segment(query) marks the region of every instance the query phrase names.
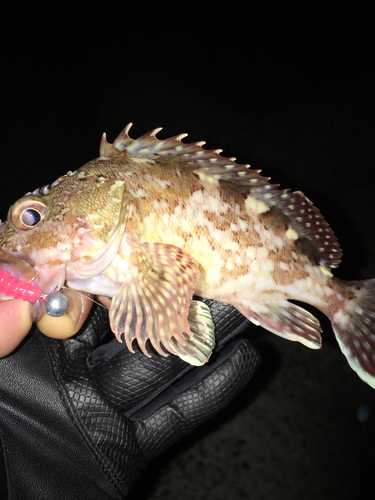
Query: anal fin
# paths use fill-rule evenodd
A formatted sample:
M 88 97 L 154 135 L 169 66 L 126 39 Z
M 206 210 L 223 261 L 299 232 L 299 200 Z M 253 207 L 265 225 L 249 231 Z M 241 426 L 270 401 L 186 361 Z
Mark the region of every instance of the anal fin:
M 247 302 L 235 306 L 239 311 L 252 322 L 259 325 L 277 335 L 292 341 L 297 341 L 312 349 L 319 349 L 321 346 L 321 329 L 319 321 L 310 313 L 304 309 L 283 299 L 275 301 Z

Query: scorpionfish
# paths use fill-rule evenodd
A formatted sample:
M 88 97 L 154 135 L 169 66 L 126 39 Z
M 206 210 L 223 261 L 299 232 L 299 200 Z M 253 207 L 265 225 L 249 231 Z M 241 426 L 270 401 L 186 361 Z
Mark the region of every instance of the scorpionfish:
M 351 366 L 365 382 L 375 388 L 375 280 L 343 281 L 333 276 L 330 270 L 339 264 L 342 254 L 334 234 L 318 210 L 300 191 L 282 190 L 248 165 L 237 164 L 234 158 L 224 158 L 219 150 L 202 149 L 204 142 L 182 143 L 185 133 L 165 140 L 156 139 L 157 129 L 134 140 L 129 135 L 130 123 L 111 145 L 104 134 L 100 145 L 100 157 L 21 198 L 9 210 L 7 221 L 0 225 L 0 245 L 2 252 L 27 264 L 34 272 L 33 282 L 47 295 L 63 284 L 75 290 L 112 297 L 109 315 L 111 329 L 119 340 L 124 339 L 131 352 L 134 339 L 147 356 L 147 341 L 160 355 L 175 354 L 193 365 L 201 365 L 207 361 L 214 346 L 214 327 L 208 306 L 199 300 L 192 300 L 194 295 L 231 304 L 253 323 L 289 340 L 298 341 L 314 350 L 321 346 L 321 326 L 309 311 L 289 301 L 296 300 L 315 306 L 329 318 L 341 349 Z

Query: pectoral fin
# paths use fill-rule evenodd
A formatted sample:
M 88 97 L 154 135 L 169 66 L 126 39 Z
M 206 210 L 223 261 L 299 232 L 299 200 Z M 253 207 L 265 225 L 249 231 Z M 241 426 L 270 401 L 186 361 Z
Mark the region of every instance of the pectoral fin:
M 189 256 L 178 247 L 159 243 L 140 243 L 136 241 L 130 241 L 133 251 L 131 257 L 132 271 L 130 281 L 123 284 L 113 297 L 109 315 L 112 329 L 119 341 L 123 332 L 128 349 L 133 352 L 132 343 L 135 338 L 142 351 L 147 355 L 146 343 L 147 339 L 159 354 L 166 356 L 162 346 L 171 353 L 179 356 L 190 364 L 199 365 L 206 362 L 214 345 L 213 323 L 209 312 L 204 304 L 191 303 L 193 292 L 200 273 L 198 267 Z
M 285 300 L 280 300 L 276 301 L 250 302 L 235 307 L 246 317 L 255 324 L 259 325 L 281 337 L 294 341 L 300 342 L 310 348 L 317 349 L 321 347 L 321 328 L 319 322 L 311 313 L 300 307 Z

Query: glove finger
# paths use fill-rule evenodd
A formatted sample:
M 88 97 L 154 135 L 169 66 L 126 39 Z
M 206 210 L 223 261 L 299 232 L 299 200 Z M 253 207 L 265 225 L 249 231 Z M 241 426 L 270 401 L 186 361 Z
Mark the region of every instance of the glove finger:
M 124 344 L 120 344 L 115 340 L 108 344 L 98 347 L 88 360 L 88 365 L 91 375 L 97 386 L 114 408 L 129 416 L 147 403 L 163 391 L 176 380 L 193 367 L 177 357 L 171 355 L 165 358 L 156 353 L 147 358 L 135 344 L 134 353 L 130 353 Z
M 246 385 L 254 373 L 260 361 L 260 357 L 258 353 L 245 338 L 231 343 L 221 351 L 215 361 L 192 371 L 178 381 L 173 387 L 173 391 L 169 390 L 161 395 L 131 417 L 135 424 L 137 441 L 142 450 L 146 461 L 152 460 L 167 448 L 195 429 L 222 410 Z
M 171 355 L 165 358 L 156 353 L 151 354 L 151 358 L 147 358 L 140 350 L 134 341 L 133 346 L 135 354 L 130 353 L 124 344 L 119 343 L 115 340 L 99 347 L 89 356 L 88 363 L 90 372 L 98 387 L 115 408 L 129 416 L 154 398 L 183 375 L 192 370 L 192 366 L 186 363 L 179 358 Z M 229 339 L 243 331 L 250 323 L 232 306 L 211 300 L 205 301 L 211 309 L 218 342 L 218 349 L 222 347 Z M 152 349 L 147 349 L 151 353 Z

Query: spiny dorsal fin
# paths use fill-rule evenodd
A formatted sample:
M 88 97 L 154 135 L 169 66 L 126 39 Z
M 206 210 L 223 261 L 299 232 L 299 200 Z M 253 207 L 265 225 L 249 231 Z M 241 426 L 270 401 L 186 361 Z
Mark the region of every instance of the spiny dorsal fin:
M 279 185 L 269 183 L 269 177 L 260 176 L 260 170 L 250 168 L 249 164 L 237 164 L 234 157 L 226 158 L 220 155 L 222 149 L 208 150 L 203 149 L 204 141 L 187 144 L 180 141 L 188 135 L 182 134 L 163 140 L 156 139 L 156 135 L 162 128 L 158 128 L 134 140 L 128 134 L 133 123 L 129 123 L 112 144 L 108 143 L 104 133 L 101 141 L 100 158 L 116 158 L 124 156 L 130 156 L 147 159 L 178 157 L 179 162 L 197 168 L 196 172 L 220 180 L 234 183 L 237 189 L 245 194 L 250 193 L 269 207 L 282 213 L 290 222 L 292 228 L 296 231 L 299 238 L 305 238 L 309 243 L 318 262 L 327 268 L 337 267 L 341 259 L 342 253 L 336 238 L 328 224 L 318 210 L 302 192 L 291 192 L 287 189 L 283 190 L 278 189 Z

